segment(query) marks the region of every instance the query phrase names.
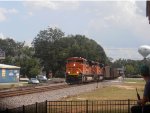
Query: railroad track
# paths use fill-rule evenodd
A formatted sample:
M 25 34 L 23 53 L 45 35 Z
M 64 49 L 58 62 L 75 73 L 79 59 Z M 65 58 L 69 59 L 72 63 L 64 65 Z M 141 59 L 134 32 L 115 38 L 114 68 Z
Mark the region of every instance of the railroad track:
M 0 92 L 0 98 L 3 98 L 10 97 L 23 95 L 35 93 L 44 92 L 54 90 L 66 88 L 71 87 L 69 85 L 65 84 L 61 85 L 51 86 L 40 86 L 28 88 L 18 89 L 20 90 L 10 91 Z
M 36 93 L 44 92 L 49 91 L 61 89 L 66 88 L 74 87 L 84 85 L 88 84 L 87 83 L 85 84 L 81 84 L 69 85 L 65 84 L 52 86 L 40 86 L 32 87 L 24 88 L 12 91 L 8 91 L 0 92 L 0 99 L 3 98 L 17 96 L 29 94 Z M 105 83 L 103 84 L 108 83 L 109 85 L 110 81 L 106 81 L 102 83 Z M 89 83 L 92 84 L 96 82 L 94 82 Z

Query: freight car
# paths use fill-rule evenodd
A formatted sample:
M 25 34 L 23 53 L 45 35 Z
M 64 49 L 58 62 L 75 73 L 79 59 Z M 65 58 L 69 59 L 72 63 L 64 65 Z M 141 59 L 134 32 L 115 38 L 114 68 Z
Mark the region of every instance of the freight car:
M 120 76 L 123 76 L 124 74 L 124 69 L 122 68 L 114 68 L 110 66 L 105 66 L 104 77 L 104 79 L 114 79 Z
M 89 81 L 98 81 L 103 80 L 104 74 L 104 69 L 103 65 L 98 63 L 98 62 L 91 61 L 87 61 L 86 59 L 79 57 L 72 57 L 67 59 L 66 70 L 66 82 L 69 83 L 81 83 Z

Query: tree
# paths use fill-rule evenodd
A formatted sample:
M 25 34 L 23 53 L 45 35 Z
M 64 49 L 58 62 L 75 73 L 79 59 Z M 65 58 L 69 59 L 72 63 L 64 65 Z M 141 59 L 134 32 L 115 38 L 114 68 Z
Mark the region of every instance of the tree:
M 34 57 L 34 49 L 31 47 L 25 46 L 21 49 L 20 54 L 17 58 L 16 56 L 16 65 L 20 66 L 21 68 L 20 72 L 22 76 L 23 74 L 24 78 L 26 76 L 29 78 L 35 77 L 34 78 L 39 74 L 41 70 L 40 71 L 41 67 L 40 69 L 40 63 L 38 59 Z
M 20 71 L 21 75 L 23 75 L 24 77 L 27 76 L 29 78 L 33 78 L 31 77 L 35 78 L 40 72 L 40 65 L 39 61 L 35 58 L 29 58 L 25 57 L 21 59 L 20 58 L 20 62 L 21 70 L 20 69 L 21 73 Z
M 57 49 L 59 49 L 59 53 L 58 56 L 60 63 L 61 61 L 60 66 L 60 70 L 57 70 L 61 73 L 65 70 L 65 66 L 64 66 L 66 62 L 65 62 L 68 57 L 82 57 L 87 59 L 88 60 L 96 61 L 102 63 L 106 64 L 108 60 L 108 59 L 102 47 L 93 40 L 92 39 L 88 39 L 88 38 L 82 35 L 71 35 L 60 39 L 55 42 L 57 46 Z
M 55 77 L 56 72 L 58 74 L 59 72 L 62 73 L 65 71 L 65 62 L 68 57 L 82 57 L 87 59 L 90 60 L 99 61 L 97 62 L 105 63 L 107 58 L 105 53 L 102 47 L 93 40 L 81 35 L 71 35 L 63 38 L 64 34 L 60 29 L 56 28 L 48 28 L 48 29 L 41 31 L 37 35 L 34 39 L 32 43 L 35 50 L 35 56 L 40 59 L 42 67 L 43 65 L 44 67 L 44 69 L 47 73 L 48 75 L 49 71 L 53 71 L 52 72 Z
M 124 66 L 125 68 L 125 74 L 128 75 L 136 75 L 140 74 L 140 66 L 144 64 L 145 63 L 139 60 L 124 59 L 119 59 L 115 61 L 112 65 L 114 67 L 118 68 L 119 66 L 119 68 Z M 149 61 L 148 60 L 147 58 L 147 65 Z
M 127 75 L 128 74 L 133 74 L 135 71 L 134 67 L 131 65 L 126 65 L 125 67 Z
M 106 59 L 107 59 L 106 55 L 102 47 L 93 40 L 91 39 L 89 39 L 83 35 L 72 35 L 62 38 L 56 42 L 57 47 L 61 52 L 61 54 L 65 59 L 69 57 L 74 57 L 74 56 L 78 57 L 82 57 L 88 59 L 86 60 L 91 60 L 103 63 L 106 63 Z
M 2 63 L 11 65 L 15 65 L 21 67 L 20 72 L 21 75 L 29 77 L 35 77 L 38 73 L 39 75 L 40 68 L 40 64 L 38 59 L 36 58 L 34 58 L 34 49 L 30 47 L 26 46 L 24 46 L 24 43 L 26 42 L 16 42 L 15 40 L 8 38 L 6 39 L 0 39 L 0 42 L 1 48 L 4 52 L 5 50 L 5 59 L 0 62 Z
M 20 49 L 24 46 L 24 42 L 16 42 L 15 40 L 8 38 L 4 39 L 0 39 L 0 47 L 4 52 L 5 50 L 5 60 L 1 61 L 1 63 L 10 64 L 14 65 L 12 64 L 14 64 L 14 60 L 15 58 L 19 53 Z
M 52 71 L 53 74 L 55 75 L 55 74 L 58 69 L 58 60 L 57 56 L 59 52 L 58 48 L 57 50 L 57 45 L 55 44 L 55 40 L 56 41 L 63 37 L 64 35 L 64 34 L 60 29 L 56 28 L 49 28 L 49 27 L 45 30 L 41 30 L 34 39 L 32 43 L 34 47 L 35 51 L 35 56 L 41 60 L 41 65 L 44 66 L 44 69 L 46 72 L 48 76 L 49 71 Z

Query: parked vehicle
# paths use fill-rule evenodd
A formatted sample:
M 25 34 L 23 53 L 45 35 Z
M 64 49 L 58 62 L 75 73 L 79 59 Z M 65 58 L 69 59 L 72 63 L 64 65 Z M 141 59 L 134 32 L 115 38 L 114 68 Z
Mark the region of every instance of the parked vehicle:
M 31 84 L 39 84 L 39 80 L 36 78 L 32 78 L 30 79 L 29 79 L 28 83 Z
M 40 82 L 46 82 L 47 81 L 47 77 L 42 75 L 38 75 L 37 78 Z

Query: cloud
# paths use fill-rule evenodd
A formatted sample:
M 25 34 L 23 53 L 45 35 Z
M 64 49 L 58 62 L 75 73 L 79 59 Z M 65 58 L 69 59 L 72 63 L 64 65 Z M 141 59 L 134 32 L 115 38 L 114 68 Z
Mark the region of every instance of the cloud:
M 3 39 L 10 38 L 15 40 L 15 38 L 11 36 L 5 35 L 5 34 L 1 32 L 0 35 L 0 39 Z
M 33 16 L 33 12 L 28 12 L 29 17 L 30 16 Z
M 91 6 L 95 6 L 90 9 L 88 8 L 86 9 L 86 13 L 93 16 L 93 18 L 89 21 L 88 25 L 88 29 L 86 31 L 87 34 L 91 36 L 88 37 L 94 37 L 95 40 L 107 48 L 113 48 L 111 47 L 120 48 L 130 47 L 137 48 L 141 45 L 145 44 L 149 44 L 150 46 L 150 37 L 149 39 L 150 33 L 150 25 L 148 24 L 148 20 L 145 15 L 145 2 L 139 1 L 112 1 L 110 2 L 96 2 L 91 3 Z M 139 55 L 137 50 L 130 48 L 132 49 L 118 49 L 114 50 L 110 49 L 108 51 L 106 48 L 106 54 L 111 57 L 115 59 L 120 58 L 142 59 L 143 58 Z
M 144 38 L 149 38 L 150 34 L 150 25 L 148 24 L 148 20 L 145 15 L 145 11 L 144 6 L 145 8 L 145 2 L 129 1 L 115 1 L 111 2 L 97 2 L 97 5 L 93 4 L 96 6 L 86 12 L 90 14 L 94 14 L 92 19 L 90 20 L 88 24 L 88 28 L 90 33 L 88 34 L 92 34 L 92 32 L 96 34 L 101 33 L 108 32 L 116 35 L 119 34 L 119 31 L 129 33 L 130 33 L 136 37 L 137 37 L 137 40 L 140 37 L 139 41 L 140 40 Z M 121 34 L 125 35 L 123 33 Z M 139 5 L 140 3 L 140 7 Z M 110 37 L 112 38 L 114 37 Z M 112 40 L 114 39 L 110 39 Z
M 0 39 L 5 39 L 6 38 L 3 33 L 0 33 Z
M 14 8 L 10 9 L 9 10 L 8 8 L 7 13 L 13 14 L 17 14 L 18 12 L 19 11 Z
M 143 58 L 138 52 L 138 48 L 104 48 L 105 51 L 107 56 L 110 57 L 114 58 L 113 59 L 113 60 L 120 59 L 120 58 L 123 59 L 131 59 L 138 60 L 142 60 Z
M 5 11 L 4 9 L 0 8 L 0 22 L 6 20 Z
M 140 9 L 135 1 L 114 1 L 110 3 L 112 5 L 109 5 L 105 3 L 103 3 L 105 7 L 106 8 L 100 7 L 101 8 L 95 7 L 98 10 L 94 9 L 92 10 L 95 11 L 91 13 L 95 13 L 97 16 L 98 14 L 97 18 L 92 19 L 90 23 L 89 22 L 89 26 L 94 28 L 95 26 L 95 29 L 102 29 L 106 27 L 106 26 L 110 28 L 115 27 L 125 27 L 131 29 L 134 27 L 136 31 L 136 27 L 142 24 L 145 24 L 143 25 L 148 26 L 147 21 L 148 23 L 148 21 L 145 16 L 145 15 L 140 14 L 143 13 L 143 9 L 142 11 L 141 8 Z M 107 8 L 109 9 L 106 9 Z
M 7 18 L 7 14 L 17 14 L 18 12 L 15 8 L 9 9 L 4 8 L 0 8 L 0 22 L 5 21 Z
M 73 9 L 77 9 L 79 6 L 79 2 L 77 1 L 56 1 L 45 0 L 41 1 L 28 1 L 24 2 L 24 5 L 28 7 L 32 10 L 40 10 L 44 9 L 53 10 L 59 10 L 59 9 L 63 10 L 66 9 L 64 10 L 70 9 L 68 10 Z

